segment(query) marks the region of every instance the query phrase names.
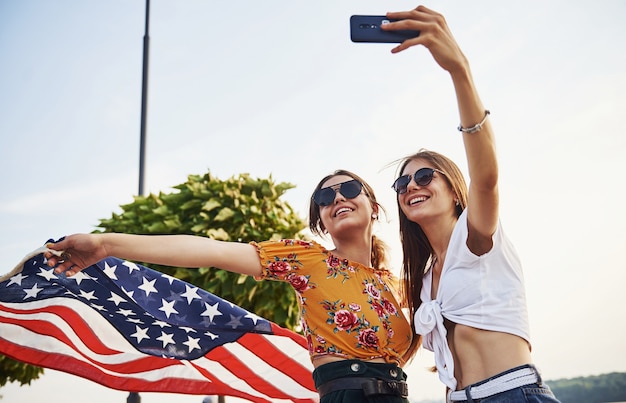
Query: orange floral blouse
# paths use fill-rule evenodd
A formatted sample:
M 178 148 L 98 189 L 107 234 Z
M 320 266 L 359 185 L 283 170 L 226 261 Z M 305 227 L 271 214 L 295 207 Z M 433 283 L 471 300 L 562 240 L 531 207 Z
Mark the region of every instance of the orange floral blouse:
M 397 279 L 389 270 L 378 270 L 344 259 L 338 258 L 318 243 L 298 240 L 281 240 L 252 243 L 257 248 L 263 268 L 262 278 L 289 282 L 295 290 L 299 300 L 303 330 L 308 341 L 311 358 L 330 354 L 349 359 L 363 359 L 384 358 L 386 362 L 402 363 L 402 358 L 410 346 L 413 335 L 410 325 L 400 308 L 396 291 Z

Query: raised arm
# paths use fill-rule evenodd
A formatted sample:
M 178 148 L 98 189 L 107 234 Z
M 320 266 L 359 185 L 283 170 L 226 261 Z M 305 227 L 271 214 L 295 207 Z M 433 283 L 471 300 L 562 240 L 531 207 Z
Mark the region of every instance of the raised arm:
M 438 13 L 423 6 L 419 6 L 412 11 L 388 13 L 387 18 L 402 20 L 382 26 L 385 30 L 403 29 L 420 30 L 420 35 L 404 42 L 393 49 L 392 53 L 397 53 L 416 45 L 422 45 L 428 49 L 437 63 L 451 75 L 456 94 L 461 128 L 471 128 L 484 121 L 475 133 L 462 133 L 467 159 L 470 178 L 468 208 L 468 223 L 469 229 L 468 246 L 474 253 L 479 255 L 489 251 L 492 245 L 491 238 L 497 226 L 498 218 L 498 168 L 494 137 L 489 119 L 485 118 L 487 112 L 480 99 L 472 77 L 469 62 L 456 42 L 443 16 Z
M 50 266 L 55 267 L 58 273 L 64 272 L 68 275 L 72 275 L 108 256 L 114 256 L 122 259 L 180 267 L 217 267 L 230 271 L 250 275 L 259 275 L 261 271 L 261 266 L 257 252 L 252 245 L 245 243 L 228 242 L 218 241 L 203 237 L 188 235 L 138 235 L 111 233 L 102 234 L 77 234 L 69 236 L 57 243 L 53 243 L 46 245 L 51 249 L 64 252 L 60 257 L 50 253 L 45 254 Z

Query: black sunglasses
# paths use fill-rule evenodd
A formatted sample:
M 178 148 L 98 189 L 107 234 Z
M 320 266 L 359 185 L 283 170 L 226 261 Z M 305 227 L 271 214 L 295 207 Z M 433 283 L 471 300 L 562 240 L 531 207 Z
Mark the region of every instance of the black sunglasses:
M 426 186 L 431 183 L 435 172 L 443 174 L 443 172 L 439 170 L 432 168 L 421 168 L 412 175 L 404 175 L 397 178 L 393 183 L 392 187 L 398 194 L 402 194 L 406 193 L 409 184 L 412 178 L 413 178 L 416 184 L 420 186 Z
M 319 207 L 328 206 L 334 203 L 337 190 L 347 199 L 352 199 L 358 196 L 362 190 L 362 184 L 356 180 L 350 180 L 339 184 L 319 189 L 313 193 L 313 200 Z

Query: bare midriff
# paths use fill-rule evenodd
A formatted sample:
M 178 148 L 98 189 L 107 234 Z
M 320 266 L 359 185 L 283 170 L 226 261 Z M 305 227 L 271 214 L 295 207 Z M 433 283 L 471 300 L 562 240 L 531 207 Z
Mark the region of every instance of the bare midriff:
M 446 321 L 446 327 L 448 331 L 447 339 L 454 361 L 455 377 L 457 381 L 457 390 L 461 389 L 512 368 L 522 365 L 531 363 L 530 347 L 527 341 L 518 336 L 508 333 L 484 330 Z

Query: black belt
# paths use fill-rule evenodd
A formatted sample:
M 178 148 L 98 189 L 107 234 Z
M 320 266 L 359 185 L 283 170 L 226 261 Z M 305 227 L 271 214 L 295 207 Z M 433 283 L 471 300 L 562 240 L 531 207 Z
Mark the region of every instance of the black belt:
M 365 396 L 368 397 L 374 395 L 396 395 L 404 398 L 408 398 L 408 384 L 404 381 L 385 380 L 374 378 L 352 377 L 344 377 L 328 381 L 317 388 L 320 398 L 329 393 L 340 390 L 363 390 Z

